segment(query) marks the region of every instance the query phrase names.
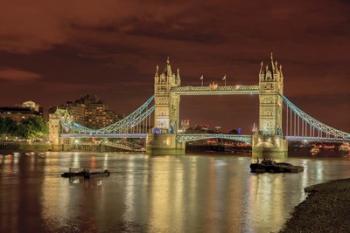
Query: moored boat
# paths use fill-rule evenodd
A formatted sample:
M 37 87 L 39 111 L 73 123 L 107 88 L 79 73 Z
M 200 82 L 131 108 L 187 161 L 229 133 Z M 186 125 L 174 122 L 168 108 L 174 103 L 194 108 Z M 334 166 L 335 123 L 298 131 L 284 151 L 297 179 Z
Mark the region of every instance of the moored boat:
M 109 176 L 110 174 L 110 173 L 107 169 L 105 170 L 99 170 L 91 171 L 88 169 L 84 169 L 76 171 L 73 171 L 73 169 L 70 169 L 69 172 L 64 172 L 66 173 L 61 174 L 61 177 L 67 178 L 76 177 L 82 177 L 86 179 L 88 179 L 95 176 Z
M 297 166 L 287 163 L 278 163 L 271 160 L 263 160 L 260 164 L 259 162 L 255 163 L 252 163 L 250 166 L 251 172 L 254 173 L 262 173 L 266 172 L 273 173 L 296 173 L 301 172 L 305 169 L 301 166 Z

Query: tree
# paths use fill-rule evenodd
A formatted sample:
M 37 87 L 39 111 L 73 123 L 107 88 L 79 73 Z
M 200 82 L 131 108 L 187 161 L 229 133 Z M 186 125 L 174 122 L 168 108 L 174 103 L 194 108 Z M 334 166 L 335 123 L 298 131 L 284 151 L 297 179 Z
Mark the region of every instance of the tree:
M 42 137 L 48 133 L 48 126 L 47 124 L 42 117 L 36 116 L 34 117 L 30 117 L 19 122 L 18 123 L 13 120 L 9 118 L 0 118 L 0 134 L 2 135 L 19 137 L 28 139 L 33 138 L 37 138 Z
M 20 136 L 26 138 L 34 138 L 41 137 L 48 133 L 48 128 L 47 124 L 43 119 L 42 117 L 31 117 L 24 120 L 20 123 L 19 132 Z
M 9 118 L 0 118 L 0 134 L 3 135 L 14 136 L 16 134 L 17 128 L 17 123 L 13 120 Z
M 238 130 L 237 129 L 233 129 L 229 131 L 229 134 L 232 134 L 237 135 L 238 134 Z

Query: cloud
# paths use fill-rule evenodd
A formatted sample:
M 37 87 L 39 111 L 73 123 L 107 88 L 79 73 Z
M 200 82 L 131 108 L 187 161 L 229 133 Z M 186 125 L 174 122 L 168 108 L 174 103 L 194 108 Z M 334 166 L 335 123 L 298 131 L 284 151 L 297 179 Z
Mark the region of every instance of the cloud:
M 141 20 L 162 21 L 165 16 L 169 17 L 182 10 L 182 7 L 166 7 L 170 4 L 154 0 L 146 3 L 140 0 L 125 1 L 119 0 L 104 0 L 103 2 L 91 0 L 53 1 L 41 0 L 37 0 L 33 2 L 24 2 L 21 0 L 13 0 L 11 1 L 3 2 L 0 9 L 0 50 L 18 53 L 29 53 L 48 50 L 63 44 L 69 44 L 71 40 L 74 40 L 74 32 L 79 28 L 87 27 L 91 28 L 108 30 L 109 28 L 120 31 L 129 30 L 134 26 L 132 22 Z
M 40 79 L 41 79 L 41 75 L 37 73 L 29 71 L 17 69 L 15 68 L 4 68 L 0 69 L 0 80 L 13 81 L 15 82 L 20 81 L 34 81 Z
M 235 1 L 176 1 L 172 2 L 156 0 L 145 1 L 141 0 L 106 0 L 102 1 L 86 0 L 56 1 L 38 0 L 28 3 L 18 0 L 13 0 L 2 3 L 0 10 L 0 50 L 16 53 L 30 53 L 49 50 L 57 46 L 71 44 L 81 44 L 91 39 L 95 42 L 106 43 L 117 45 L 130 41 L 129 46 L 138 46 L 141 40 L 153 40 L 155 45 L 172 41 L 180 41 L 189 44 L 194 43 L 224 46 L 239 44 L 256 49 L 257 44 L 268 47 L 282 40 L 289 41 L 289 46 L 294 46 L 302 40 L 311 42 L 320 41 L 320 46 L 330 43 L 329 37 L 323 38 L 323 34 L 332 34 L 334 38 L 350 34 L 348 24 L 350 20 L 348 13 L 350 4 L 345 1 L 321 0 L 287 2 L 268 0 L 262 3 Z M 89 32 L 85 34 L 80 32 L 89 28 Z

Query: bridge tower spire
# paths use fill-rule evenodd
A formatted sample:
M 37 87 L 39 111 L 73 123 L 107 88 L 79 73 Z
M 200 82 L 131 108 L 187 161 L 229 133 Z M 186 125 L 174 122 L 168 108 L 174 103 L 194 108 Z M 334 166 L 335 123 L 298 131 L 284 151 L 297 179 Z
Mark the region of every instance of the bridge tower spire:
M 283 95 L 283 77 L 282 70 L 278 66 L 277 61 L 274 60 L 271 52 L 271 58 L 270 65 L 266 65 L 266 69 L 261 69 L 259 75 L 259 83 L 260 93 L 259 100 L 260 104 L 259 125 L 259 130 L 263 132 L 266 135 L 282 135 L 282 106 L 283 101 L 281 96 Z
M 147 150 L 153 150 L 149 152 L 153 154 L 159 153 L 155 150 L 162 150 L 162 154 L 165 151 L 169 151 L 169 153 L 180 151 L 180 153 L 184 153 L 184 147 L 183 143 L 178 143 L 176 140 L 176 136 L 179 125 L 179 112 L 180 96 L 171 92 L 172 89 L 181 85 L 180 71 L 178 68 L 174 74 L 173 72 L 169 57 L 167 57 L 166 63 L 162 73 L 159 73 L 158 67 L 154 80 L 154 98 L 155 104 L 153 133 L 148 135 L 147 140 Z
M 253 152 L 259 152 L 259 156 L 266 157 L 266 153 L 263 151 L 277 152 L 271 154 L 277 154 L 279 159 L 281 155 L 285 156 L 287 149 L 286 141 L 283 138 L 282 124 L 283 90 L 284 84 L 283 86 L 284 79 L 281 66 L 278 66 L 278 62 L 274 58 L 272 52 L 270 55 L 270 62 L 267 64 L 265 69 L 262 68 L 262 62 L 259 74 L 259 131 L 253 135 Z
M 154 85 L 155 101 L 155 112 L 154 127 L 162 131 L 163 132 L 176 133 L 178 127 L 179 109 L 179 105 L 180 97 L 171 94 L 171 89 L 180 85 L 181 84 L 179 69 L 177 74 L 173 73 L 169 58 L 169 56 L 166 61 L 166 65 L 163 72 L 159 74 L 157 65 L 157 71 L 155 75 Z

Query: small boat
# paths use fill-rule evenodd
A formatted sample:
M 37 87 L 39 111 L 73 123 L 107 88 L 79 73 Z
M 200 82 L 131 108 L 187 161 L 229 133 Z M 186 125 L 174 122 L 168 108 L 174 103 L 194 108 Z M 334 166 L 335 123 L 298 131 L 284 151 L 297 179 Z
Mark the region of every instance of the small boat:
M 250 166 L 251 172 L 254 173 L 262 173 L 266 172 L 271 173 L 296 173 L 301 172 L 305 169 L 301 166 L 297 166 L 287 163 L 278 163 L 271 160 L 263 160 L 260 164 L 259 162 L 255 163 L 252 163 Z
M 64 172 L 66 173 L 61 174 L 61 177 L 67 178 L 76 177 L 82 177 L 86 179 L 88 179 L 95 176 L 106 176 L 106 177 L 110 176 L 110 172 L 107 169 L 102 171 L 103 170 L 99 171 L 98 170 L 94 171 L 90 171 L 89 169 L 84 169 L 76 171 L 72 171 L 74 170 L 70 168 L 69 172 Z

